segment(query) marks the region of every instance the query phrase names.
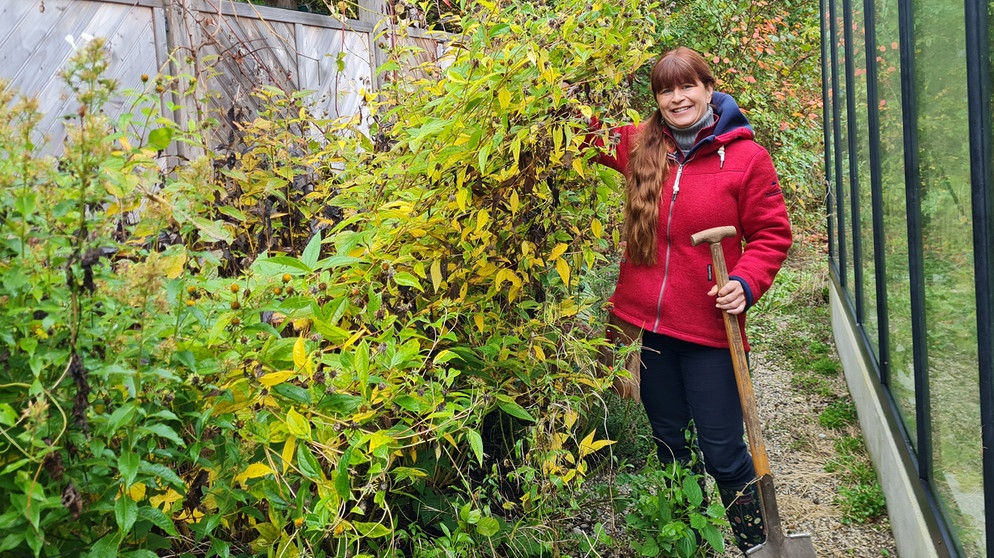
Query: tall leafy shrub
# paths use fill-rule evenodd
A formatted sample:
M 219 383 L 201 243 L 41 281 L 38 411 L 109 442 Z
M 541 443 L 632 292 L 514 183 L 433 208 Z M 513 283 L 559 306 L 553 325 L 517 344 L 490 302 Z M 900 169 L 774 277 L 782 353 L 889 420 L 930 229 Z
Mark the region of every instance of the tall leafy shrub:
M 571 489 L 583 482 L 589 456 L 604 447 L 580 418 L 611 379 L 595 365 L 603 300 L 588 280 L 616 251 L 617 178 L 591 165 L 587 118 L 595 111 L 605 121 L 638 117 L 625 111 L 632 73 L 651 57 L 649 41 L 635 28 L 652 17 L 653 5 L 566 1 L 547 6 L 483 4 L 463 18 L 444 66 L 425 67 L 419 78 L 397 78 L 379 97 L 368 96 L 372 129 L 315 120 L 299 95 L 260 88 L 268 111 L 241 127 L 238 150 L 162 172 L 155 156 L 175 141 L 200 141 L 148 109 L 110 123 L 101 109 L 114 92 L 99 41 L 81 49 L 64 76 L 80 104 L 58 161 L 34 156 L 36 110 L 5 92 L 0 165 L 0 297 L 4 301 L 0 382 L 0 483 L 5 504 L 0 519 L 0 549 L 37 555 L 150 556 L 165 549 L 197 555 L 328 555 L 332 556 L 539 555 L 563 550 L 556 528 Z

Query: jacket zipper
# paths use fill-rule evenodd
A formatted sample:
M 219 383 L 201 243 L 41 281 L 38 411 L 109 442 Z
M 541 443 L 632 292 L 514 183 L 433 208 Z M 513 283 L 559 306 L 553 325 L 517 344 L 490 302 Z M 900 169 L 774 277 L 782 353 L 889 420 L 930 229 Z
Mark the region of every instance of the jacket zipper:
M 673 191 L 666 224 L 666 248 L 664 260 L 664 274 L 657 302 L 656 313 L 656 319 L 652 329 L 653 332 L 657 332 L 661 319 L 661 314 L 663 297 L 668 279 L 669 263 L 669 259 L 671 250 L 670 231 L 675 205 L 679 191 L 681 178 L 684 166 L 687 162 L 686 160 L 679 164 L 674 182 Z

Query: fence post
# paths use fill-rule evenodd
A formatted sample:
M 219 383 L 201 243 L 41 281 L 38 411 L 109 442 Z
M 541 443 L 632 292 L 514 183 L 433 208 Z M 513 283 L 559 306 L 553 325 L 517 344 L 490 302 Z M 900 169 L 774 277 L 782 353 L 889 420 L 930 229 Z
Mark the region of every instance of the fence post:
M 185 82 L 191 77 L 197 77 L 196 47 L 198 43 L 199 27 L 193 15 L 193 0 L 162 0 L 166 22 L 166 35 L 167 55 L 169 59 L 169 73 L 178 79 L 182 76 L 186 78 L 177 82 L 171 90 L 172 101 L 175 107 L 174 118 L 182 130 L 189 129 L 189 123 L 198 121 L 198 110 L 195 98 L 181 93 Z M 204 149 L 178 141 L 175 145 L 177 157 L 192 160 L 205 154 Z
M 383 83 L 383 77 L 378 70 L 387 60 L 387 52 L 379 46 L 383 39 L 384 31 L 388 28 L 386 0 L 358 0 L 359 21 L 372 25 L 372 31 L 370 35 L 371 71 L 372 84 L 375 89 L 380 89 Z

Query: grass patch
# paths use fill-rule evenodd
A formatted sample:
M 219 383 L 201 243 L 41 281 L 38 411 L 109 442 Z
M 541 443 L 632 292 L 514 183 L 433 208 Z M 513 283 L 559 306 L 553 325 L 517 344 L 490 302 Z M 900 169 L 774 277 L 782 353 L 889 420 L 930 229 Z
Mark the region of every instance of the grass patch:
M 843 431 L 846 427 L 856 425 L 858 420 L 854 404 L 849 398 L 844 399 L 839 399 L 833 402 L 823 411 L 819 414 L 819 423 L 824 427 Z

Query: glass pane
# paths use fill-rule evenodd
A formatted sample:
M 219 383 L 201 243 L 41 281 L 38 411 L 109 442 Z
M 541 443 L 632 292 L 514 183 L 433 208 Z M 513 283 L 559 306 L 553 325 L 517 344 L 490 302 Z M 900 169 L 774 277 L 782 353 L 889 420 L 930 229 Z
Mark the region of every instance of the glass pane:
M 885 278 L 888 298 L 889 352 L 888 383 L 913 444 L 917 444 L 916 406 L 913 367 L 913 341 L 912 334 L 907 214 L 903 136 L 898 14 L 898 0 L 876 0 L 875 5 L 877 54 L 875 59 L 877 64 L 882 196 L 884 219 L 884 246 L 886 263 Z
M 969 162 L 966 55 L 963 3 L 940 0 L 915 1 L 917 122 L 919 132 L 924 265 L 925 271 L 927 343 L 934 472 L 934 487 L 965 556 L 982 556 L 985 552 L 975 291 L 974 278 L 970 168 Z
M 879 345 L 873 236 L 873 215 L 869 144 L 867 96 L 867 64 L 864 4 L 863 0 L 852 0 L 852 16 L 854 69 L 854 77 L 851 85 L 855 99 L 854 111 L 856 127 L 857 153 L 856 151 L 858 227 L 854 227 L 859 235 L 861 251 L 858 262 L 853 261 L 853 267 L 860 266 L 862 273 L 862 321 L 875 361 L 879 354 Z M 855 296 L 855 284 L 851 288 Z
M 842 263 L 846 267 L 840 270 L 847 291 L 852 294 L 854 286 L 853 267 L 851 193 L 849 175 L 849 159 L 848 128 L 849 123 L 847 97 L 846 60 L 847 55 L 844 32 L 845 28 L 845 14 L 843 2 L 835 0 L 834 42 L 837 53 L 837 63 L 835 69 L 838 80 L 838 89 L 835 96 L 840 133 L 836 140 L 836 165 L 837 221 L 841 229 L 837 231 L 842 241 L 840 245 Z

